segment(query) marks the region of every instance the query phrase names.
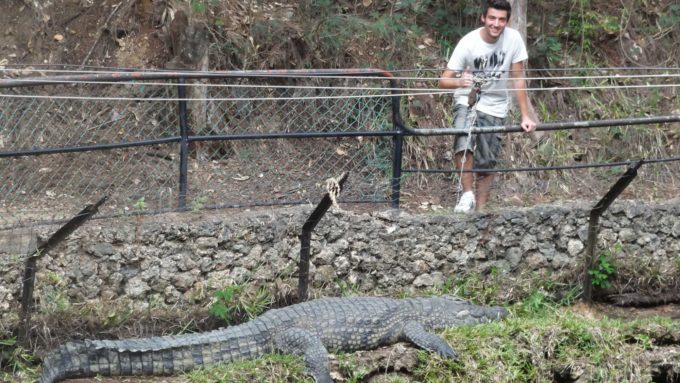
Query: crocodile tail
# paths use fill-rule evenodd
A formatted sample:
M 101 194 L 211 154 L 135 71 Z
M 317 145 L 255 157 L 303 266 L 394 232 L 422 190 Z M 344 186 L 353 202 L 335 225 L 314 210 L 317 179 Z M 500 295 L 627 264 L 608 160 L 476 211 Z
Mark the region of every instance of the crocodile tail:
M 219 330 L 205 333 L 122 340 L 88 340 L 80 342 L 70 342 L 61 346 L 45 358 L 40 383 L 54 383 L 66 378 L 80 378 L 97 376 L 168 375 L 219 362 L 226 362 L 260 356 L 269 351 L 268 340 L 263 336 L 257 336 L 254 330 L 246 326 L 237 326 L 228 330 Z
M 81 376 L 82 370 L 78 368 L 79 364 L 77 355 L 82 354 L 86 347 L 85 342 L 69 342 L 48 355 L 43 362 L 42 374 L 38 383 L 53 383 L 70 376 L 74 377 Z

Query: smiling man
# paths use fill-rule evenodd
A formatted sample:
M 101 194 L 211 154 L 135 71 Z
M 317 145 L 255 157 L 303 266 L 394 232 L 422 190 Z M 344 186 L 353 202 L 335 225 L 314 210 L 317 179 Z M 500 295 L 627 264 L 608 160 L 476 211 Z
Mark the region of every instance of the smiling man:
M 510 100 L 508 88 L 516 92 L 521 115 L 521 125 L 524 131 L 529 132 L 535 130 L 536 124 L 530 117 L 524 74 L 524 61 L 528 58 L 527 51 L 521 36 L 517 30 L 507 27 L 511 13 L 511 6 L 507 0 L 489 0 L 484 2 L 484 7 L 481 19 L 483 26 L 465 35 L 458 43 L 439 82 L 439 87 L 443 89 L 457 89 L 454 93 L 454 127 L 459 128 L 468 128 L 466 124 L 468 111 L 476 110 L 476 126 L 503 126 L 509 109 Z M 460 169 L 490 169 L 495 167 L 501 147 L 501 135 L 494 133 L 487 134 L 460 135 L 455 138 L 454 150 L 456 167 Z M 486 204 L 494 175 L 487 173 L 462 173 L 461 180 L 463 194 L 453 211 L 467 213 L 475 209 L 482 210 Z M 468 97 L 473 86 L 479 86 L 475 109 L 469 107 Z M 476 194 L 474 189 L 476 179 Z

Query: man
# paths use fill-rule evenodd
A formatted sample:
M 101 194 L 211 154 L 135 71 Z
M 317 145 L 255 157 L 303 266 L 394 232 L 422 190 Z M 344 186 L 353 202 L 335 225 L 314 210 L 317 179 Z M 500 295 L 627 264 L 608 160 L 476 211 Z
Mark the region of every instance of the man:
M 476 103 L 476 126 L 496 126 L 503 125 L 509 106 L 509 94 L 507 89 L 513 89 L 516 94 L 521 115 L 521 126 L 526 133 L 535 130 L 536 124 L 530 117 L 523 63 L 528 57 L 526 48 L 518 30 L 506 27 L 511 15 L 511 6 L 507 0 L 486 0 L 481 18 L 483 26 L 465 35 L 458 43 L 439 82 L 439 87 L 445 89 L 455 89 L 454 98 L 455 128 L 465 128 L 468 110 L 468 96 L 473 85 L 481 84 L 481 92 Z M 454 148 L 456 168 L 468 170 L 474 168 L 494 168 L 501 146 L 501 134 L 492 133 L 485 134 L 456 136 Z M 493 179 L 493 175 L 489 173 L 476 173 L 476 196 L 473 190 L 475 178 L 472 173 L 462 173 L 461 181 L 463 192 L 454 212 L 468 213 L 475 209 L 482 210 L 486 204 Z

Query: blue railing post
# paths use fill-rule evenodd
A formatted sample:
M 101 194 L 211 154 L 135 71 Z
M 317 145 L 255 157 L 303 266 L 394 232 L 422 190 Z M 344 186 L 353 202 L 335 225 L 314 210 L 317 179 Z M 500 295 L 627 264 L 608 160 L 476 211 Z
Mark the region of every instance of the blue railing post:
M 178 79 L 179 117 L 180 139 L 179 190 L 179 209 L 182 209 L 186 208 L 186 201 L 188 186 L 188 118 L 185 79 L 182 77 Z

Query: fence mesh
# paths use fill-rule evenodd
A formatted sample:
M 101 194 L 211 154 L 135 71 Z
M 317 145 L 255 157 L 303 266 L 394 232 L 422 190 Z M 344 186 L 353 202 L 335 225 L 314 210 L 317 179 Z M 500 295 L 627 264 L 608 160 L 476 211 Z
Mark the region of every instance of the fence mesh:
M 349 170 L 351 176 L 342 197 L 352 201 L 386 201 L 389 195 L 392 149 L 391 136 L 371 136 L 376 132 L 392 131 L 391 97 L 384 96 L 386 81 L 345 78 L 220 78 L 188 81 L 186 87 L 189 144 L 186 207 L 193 209 L 216 207 L 316 202 L 324 192 L 324 181 Z M 1 210 L 0 229 L 66 219 L 86 205 L 107 194 L 110 199 L 101 210 L 103 214 L 115 215 L 133 212 L 155 212 L 179 208 L 180 172 L 180 124 L 178 84 L 157 80 L 122 83 L 82 83 L 11 88 L 8 96 L 0 98 L 0 190 Z M 280 138 L 277 134 L 328 133 L 330 137 L 298 138 Z M 98 148 L 86 151 L 73 150 L 85 146 Z

